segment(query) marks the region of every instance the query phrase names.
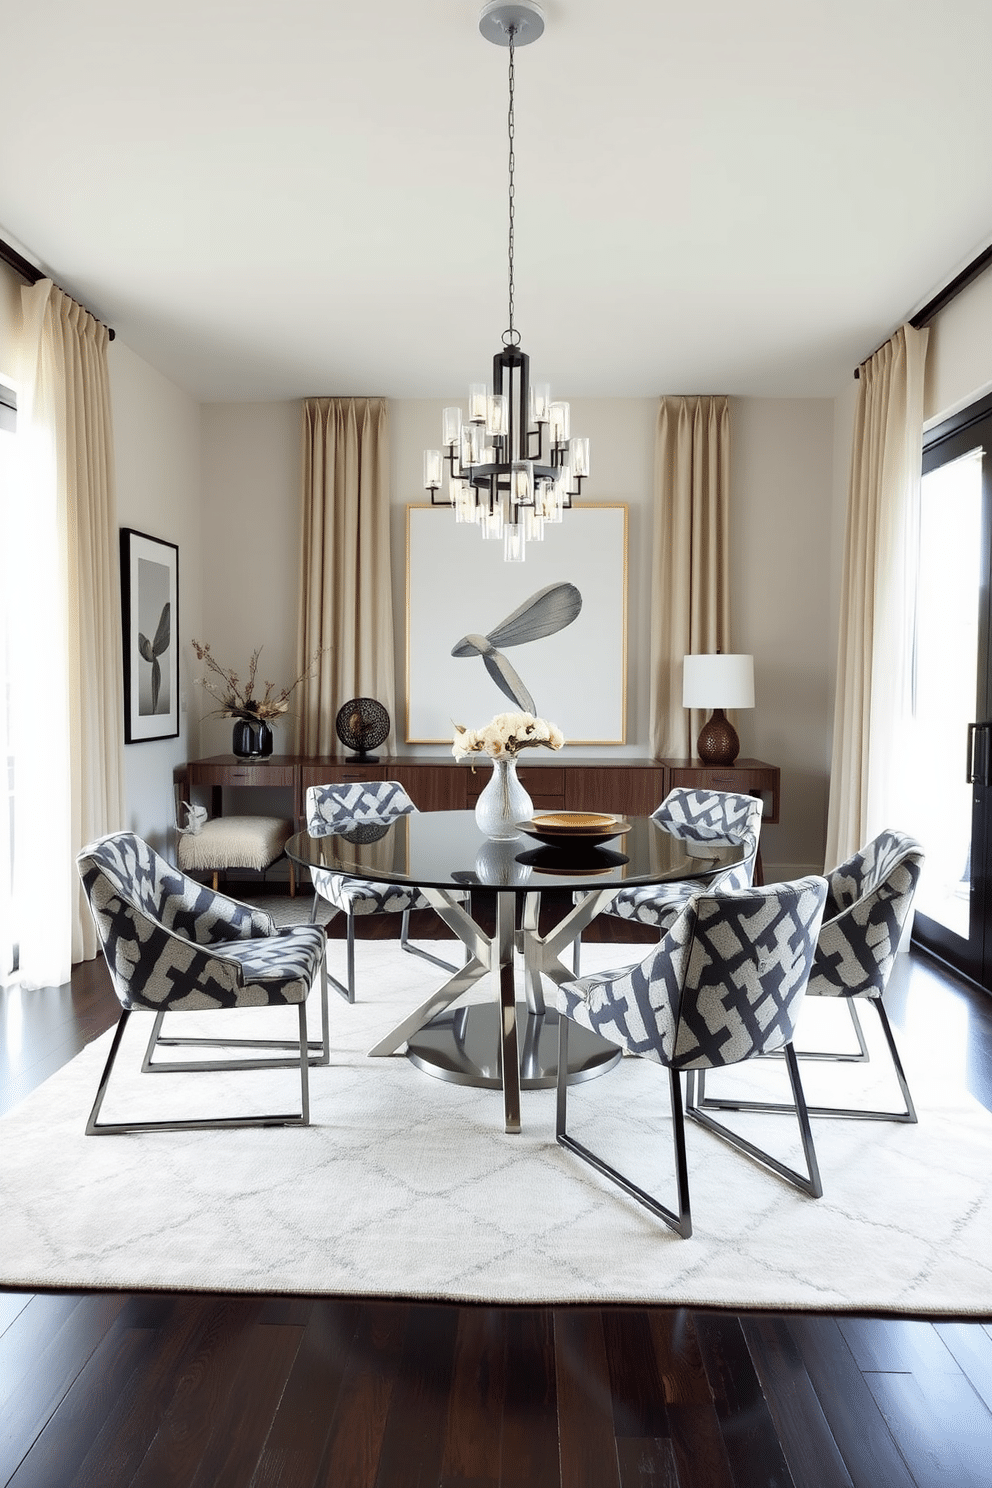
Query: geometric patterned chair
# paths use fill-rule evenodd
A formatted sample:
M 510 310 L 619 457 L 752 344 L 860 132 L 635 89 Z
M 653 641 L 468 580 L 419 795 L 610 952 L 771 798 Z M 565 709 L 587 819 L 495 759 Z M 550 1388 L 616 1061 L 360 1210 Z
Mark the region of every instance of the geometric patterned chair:
M 430 907 L 415 886 L 372 882 L 345 876 L 328 869 L 310 867 L 315 894 L 310 920 L 315 921 L 319 897 L 324 899 L 347 918 L 347 968 L 345 985 L 328 973 L 332 985 L 350 1004 L 355 1002 L 355 917 L 360 915 L 402 913 L 400 948 L 451 972 L 459 969 L 409 941 L 409 918 L 411 910 Z M 311 837 L 334 835 L 350 836 L 355 842 L 374 842 L 377 829 L 418 810 L 404 788 L 396 781 L 372 781 L 347 784 L 333 784 L 309 787 L 306 798 L 307 831 Z
M 323 970 L 324 934 L 314 926 L 276 927 L 267 913 L 214 892 L 172 867 L 133 832 L 117 832 L 95 840 L 78 854 L 77 865 L 122 1012 L 86 1128 L 87 1135 L 148 1130 L 181 1130 L 259 1125 L 307 1125 L 309 1121 L 308 1066 L 329 1063 L 326 979 Z M 300 1068 L 301 1113 L 181 1120 L 97 1122 L 127 1022 L 137 1009 L 156 1015 L 142 1065 L 142 1072 L 196 1071 Z M 160 1034 L 166 1012 L 209 1011 L 273 1005 L 298 1005 L 298 1039 L 166 1038 Z M 195 1045 L 295 1052 L 278 1057 L 152 1062 L 156 1048 Z M 318 972 L 321 976 L 322 1040 L 307 1041 L 306 1000 Z
M 685 1114 L 810 1195 L 820 1198 L 822 1187 L 792 1038 L 811 970 L 826 894 L 826 880 L 812 875 L 790 883 L 698 894 L 686 901 L 658 945 L 639 965 L 566 983 L 557 988 L 560 1013 L 556 1135 L 559 1144 L 578 1155 L 652 1211 L 685 1238 L 692 1234 L 681 1081 L 686 1080 Z M 671 1210 L 567 1132 L 567 1039 L 570 1020 L 592 1030 L 630 1054 L 653 1060 L 669 1070 L 678 1207 Z M 797 1172 L 710 1117 L 696 1102 L 696 1075 L 701 1087 L 707 1070 L 739 1063 L 776 1050 L 784 1050 L 806 1164 L 806 1173 Z
M 696 842 L 743 845 L 746 853 L 741 861 L 706 878 L 624 889 L 603 913 L 658 928 L 663 934 L 690 896 L 706 888 L 743 888 L 752 885 L 758 850 L 762 810 L 762 800 L 742 793 L 692 788 L 674 788 L 652 815 L 652 819 L 675 837 Z M 573 951 L 573 971 L 579 976 L 580 939 L 575 939 Z
M 826 905 L 807 995 L 845 999 L 859 1046 L 858 1054 L 801 1051 L 799 1058 L 843 1062 L 864 1062 L 870 1058 L 856 1009 L 856 999 L 863 999 L 876 1009 L 904 1103 L 903 1111 L 882 1111 L 836 1106 L 809 1106 L 810 1115 L 915 1123 L 918 1118 L 883 1000 L 924 862 L 924 853 L 920 843 L 906 833 L 886 828 L 854 855 L 826 875 L 828 887 Z M 707 1099 L 707 1108 L 746 1108 L 740 1101 L 731 1107 Z M 755 1109 L 776 1109 L 758 1104 Z

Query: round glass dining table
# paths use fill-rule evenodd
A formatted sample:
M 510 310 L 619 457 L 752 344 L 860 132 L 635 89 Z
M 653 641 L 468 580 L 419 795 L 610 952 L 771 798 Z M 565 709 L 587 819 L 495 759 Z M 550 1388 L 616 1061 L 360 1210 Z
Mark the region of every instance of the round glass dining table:
M 706 878 L 743 858 L 741 845 L 694 841 L 674 836 L 649 817 L 624 818 L 617 833 L 598 846 L 585 847 L 569 841 L 551 846 L 525 834 L 506 840 L 487 839 L 470 811 L 412 812 L 382 823 L 363 823 L 343 834 L 318 836 L 301 831 L 286 843 L 287 856 L 303 868 L 316 867 L 378 884 L 414 885 L 466 947 L 466 963 L 368 1053 L 376 1057 L 394 1054 L 405 1045 L 407 1057 L 421 1070 L 443 1080 L 502 1089 L 506 1132 L 520 1131 L 520 1090 L 554 1086 L 558 1059 L 557 1011 L 545 1007 L 542 977 L 560 984 L 574 977 L 560 955 L 623 888 Z M 617 1047 L 578 1027 L 569 1042 L 569 1081 L 605 1073 L 620 1057 Z M 575 890 L 576 901 L 550 932 L 539 933 L 541 893 L 553 889 Z M 495 978 L 496 998 L 459 1007 L 451 1006 L 489 972 Z M 496 930 L 490 935 L 470 912 L 483 902 L 478 895 L 496 896 Z M 523 970 L 524 1000 L 518 1008 L 514 964 L 519 957 Z

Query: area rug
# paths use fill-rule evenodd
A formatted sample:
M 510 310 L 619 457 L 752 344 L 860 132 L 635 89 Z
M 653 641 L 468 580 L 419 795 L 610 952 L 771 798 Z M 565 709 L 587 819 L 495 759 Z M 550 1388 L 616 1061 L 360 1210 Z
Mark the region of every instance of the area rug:
M 935 1080 L 922 1049 L 904 1051 L 921 1118 L 917 1127 L 818 1119 L 814 1127 L 825 1193 L 815 1202 L 691 1123 L 687 1134 L 695 1235 L 684 1241 L 554 1142 L 554 1092 L 524 1092 L 522 1133 L 504 1134 L 499 1092 L 444 1084 L 413 1067 L 403 1056 L 370 1060 L 365 1052 L 436 985 L 440 973 L 387 941 L 358 947 L 358 1002 L 350 1007 L 331 993 L 331 1065 L 311 1072 L 312 1126 L 86 1138 L 82 1132 L 111 1036 L 104 1035 L 0 1121 L 0 1284 L 10 1287 L 134 1288 L 389 1296 L 512 1303 L 624 1303 L 969 1315 L 992 1313 L 992 1117 L 953 1083 Z M 624 1059 L 612 1072 L 573 1088 L 569 1120 L 577 1135 L 671 1198 L 672 1172 L 666 1074 L 643 1061 Z M 104 1119 L 294 1109 L 299 1080 L 292 1070 L 143 1076 L 137 1070 L 150 1019 L 133 1017 L 104 1109 Z M 809 1099 L 882 1102 L 895 1097 L 882 1056 L 867 1066 L 804 1066 Z M 285 1009 L 187 1016 L 187 1026 L 273 1035 Z M 751 1136 L 794 1164 L 800 1159 L 789 1116 L 737 1117 Z M 760 1061 L 741 1070 L 751 1093 L 784 1088 L 782 1061 Z M 583 969 L 638 960 L 644 948 L 589 946 Z M 829 1003 L 816 1013 L 832 1019 L 839 1010 Z

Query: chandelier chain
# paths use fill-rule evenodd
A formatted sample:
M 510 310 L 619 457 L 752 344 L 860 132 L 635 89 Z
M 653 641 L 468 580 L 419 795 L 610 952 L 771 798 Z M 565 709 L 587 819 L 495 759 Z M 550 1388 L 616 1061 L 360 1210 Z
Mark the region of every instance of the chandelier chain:
M 509 65 L 508 69 L 509 101 L 507 121 L 508 135 L 508 294 L 509 326 L 502 338 L 504 345 L 519 345 L 520 337 L 514 326 L 515 296 L 514 265 L 515 229 L 515 154 L 514 149 L 515 127 L 514 99 L 515 93 L 514 41 L 516 28 L 512 25 L 508 29 L 509 45 Z

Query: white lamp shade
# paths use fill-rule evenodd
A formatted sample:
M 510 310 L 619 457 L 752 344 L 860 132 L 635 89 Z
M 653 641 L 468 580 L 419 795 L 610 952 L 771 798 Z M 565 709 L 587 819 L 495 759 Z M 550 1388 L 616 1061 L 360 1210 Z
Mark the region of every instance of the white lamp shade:
M 753 708 L 754 701 L 753 657 L 749 655 L 713 653 L 685 655 L 683 675 L 683 706 L 687 708 L 706 709 Z

